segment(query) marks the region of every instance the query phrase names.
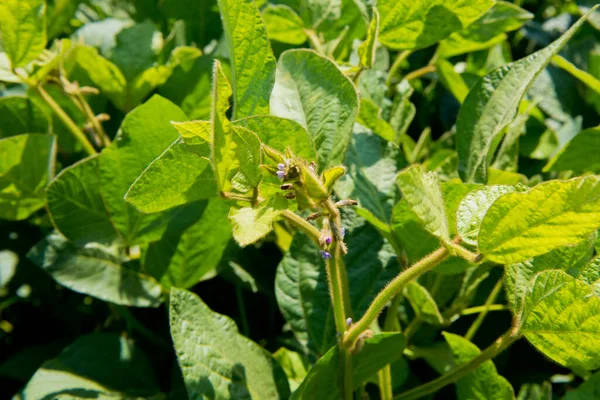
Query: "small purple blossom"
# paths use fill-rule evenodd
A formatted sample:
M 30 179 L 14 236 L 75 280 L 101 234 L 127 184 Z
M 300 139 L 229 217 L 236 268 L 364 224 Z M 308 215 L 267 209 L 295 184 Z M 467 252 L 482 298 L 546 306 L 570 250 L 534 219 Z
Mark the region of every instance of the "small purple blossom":
M 277 166 L 279 171 L 283 171 L 285 167 L 285 164 L 279 163 Z
M 332 257 L 332 255 L 328 252 L 324 250 L 320 250 L 321 255 L 323 259 L 328 260 L 326 259 L 331 259 Z
M 343 226 L 340 230 L 340 234 L 342 239 L 344 238 L 345 234 L 345 229 Z
M 276 174 L 279 179 L 283 179 L 285 176 L 286 175 L 284 171 L 277 171 Z
M 325 238 L 325 242 L 327 245 L 331 244 L 332 240 L 332 238 L 328 236 L 328 237 Z
M 351 326 L 349 325 L 351 325 L 353 321 L 352 322 L 352 318 L 347 318 L 346 321 L 346 326 L 349 327 Z
M 315 172 L 315 169 L 313 165 L 311 164 L 307 167 L 313 172 Z

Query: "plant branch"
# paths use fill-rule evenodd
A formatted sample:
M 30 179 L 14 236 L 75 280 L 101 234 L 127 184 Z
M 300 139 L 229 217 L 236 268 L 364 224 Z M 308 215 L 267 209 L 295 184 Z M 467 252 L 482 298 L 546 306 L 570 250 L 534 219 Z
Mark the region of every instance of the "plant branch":
M 397 56 L 389 70 L 385 85 L 389 88 L 391 87 L 391 83 L 393 79 L 397 73 L 402 64 L 408 57 L 413 52 L 410 50 L 407 50 L 400 52 Z
M 344 345 L 348 348 L 353 348 L 356 341 L 362 332 L 366 330 L 369 326 L 376 318 L 389 301 L 406 286 L 409 282 L 435 267 L 449 256 L 449 252 L 447 248 L 441 247 L 402 272 L 387 285 L 375 298 L 361 319 L 353 325 L 344 338 Z
M 485 311 L 489 312 L 494 311 L 504 311 L 509 310 L 508 306 L 501 304 L 492 304 L 488 305 L 484 305 L 480 306 L 472 307 L 465 309 L 460 312 L 460 315 L 463 316 L 481 313 Z
M 310 43 L 319 54 L 324 55 L 325 55 L 325 52 L 319 38 L 318 37 L 314 31 L 310 29 L 304 29 L 305 33 L 307 36 Z
M 484 304 L 484 309 L 477 317 L 473 323 L 468 330 L 465 336 L 464 336 L 467 340 L 472 341 L 472 339 L 481 325 L 486 316 L 489 311 L 489 307 L 495 302 L 497 297 L 502 289 L 503 281 L 502 276 L 495 285 L 489 295 Z
M 413 71 L 406 75 L 405 78 L 408 81 L 416 79 L 436 70 L 436 66 L 434 65 L 428 65 Z
M 75 95 L 82 108 L 83 112 L 89 121 L 93 128 L 96 133 L 100 136 L 103 146 L 106 147 L 110 145 L 111 141 L 109 137 L 104 129 L 102 125 L 96 116 L 83 95 L 79 92 Z
M 493 358 L 510 346 L 514 342 L 520 337 L 520 333 L 518 329 L 513 327 L 483 351 L 476 357 L 467 363 L 457 366 L 445 374 L 427 383 L 402 393 L 394 398 L 394 400 L 407 400 L 418 399 L 427 395 L 435 392 L 447 385 L 455 382 L 459 379 L 467 375 L 485 362 Z
M 43 88 L 41 85 L 34 87 L 41 97 L 74 136 L 82 145 L 88 155 L 93 155 L 97 153 L 95 149 L 86 137 L 84 133 L 66 113 Z
M 315 227 L 307 221 L 293 212 L 289 210 L 284 210 L 281 215 L 288 222 L 304 232 L 319 246 L 320 231 Z

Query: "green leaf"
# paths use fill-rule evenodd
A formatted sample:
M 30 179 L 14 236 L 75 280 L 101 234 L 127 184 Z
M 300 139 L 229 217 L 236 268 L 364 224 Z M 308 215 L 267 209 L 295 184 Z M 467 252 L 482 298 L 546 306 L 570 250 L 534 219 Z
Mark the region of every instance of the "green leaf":
M 453 65 L 445 59 L 439 59 L 436 63 L 436 71 L 441 82 L 461 104 L 465 101 L 464 100 L 469 92 L 469 89 L 460 74 L 455 71 Z
M 462 30 L 482 16 L 494 3 L 490 0 L 469 0 L 458 2 L 446 2 L 442 0 L 434 0 L 430 1 L 422 0 L 382 0 L 377 3 L 378 11 L 383 16 L 380 24 L 379 39 L 383 45 L 396 50 L 405 49 L 417 49 L 430 46 L 454 32 Z
M 337 181 L 339 179 L 345 174 L 345 168 L 341 167 L 333 167 L 323 172 L 322 176 L 324 186 L 329 190 L 331 190 L 333 186 Z
M 0 3 L 0 33 L 2 48 L 10 60 L 13 69 L 25 66 L 30 62 L 36 59 L 45 48 L 47 40 L 46 31 L 46 5 L 44 0 L 30 0 L 25 2 L 18 0 L 5 0 Z
M 543 169 L 544 172 L 553 171 L 563 171 L 570 170 L 578 172 L 590 171 L 593 172 L 600 172 L 600 157 L 596 150 L 600 144 L 600 127 L 583 130 L 572 139 L 555 155 L 550 159 L 548 163 Z
M 489 185 L 473 191 L 466 195 L 458 207 L 456 216 L 457 226 L 457 231 L 463 242 L 477 247 L 477 239 L 482 221 L 488 210 L 496 200 L 505 194 L 520 191 L 524 191 L 527 187 L 522 187 L 503 185 Z
M 171 121 L 172 124 L 180 134 L 183 142 L 187 145 L 187 149 L 197 154 L 202 157 L 211 157 L 211 133 L 213 128 L 211 121 L 197 121 L 177 122 Z
M 0 219 L 17 220 L 22 220 L 27 218 L 46 204 L 46 195 L 44 189 L 54 175 L 56 146 L 55 141 L 55 136 L 42 134 L 24 134 L 0 139 Z
M 260 346 L 238 333 L 235 323 L 228 317 L 211 311 L 198 296 L 190 292 L 173 288 L 171 292 L 170 307 L 170 320 L 171 332 L 182 374 L 189 397 L 195 399 L 207 396 L 216 399 L 244 398 L 261 399 L 287 399 L 290 394 L 286 376 L 274 359 Z
M 396 181 L 404 197 L 413 211 L 423 222 L 426 229 L 437 237 L 446 242 L 450 240 L 448 221 L 446 214 L 444 201 L 438 178 L 435 173 L 428 173 L 419 165 L 408 168 L 400 172 L 397 177 Z
M 111 52 L 110 59 L 119 69 L 127 82 L 131 82 L 139 75 L 153 66 L 157 59 L 157 51 L 155 41 L 155 35 L 159 33 L 151 21 L 145 21 L 123 29 L 116 35 L 116 45 Z
M 277 350 L 273 355 L 275 359 L 280 365 L 288 378 L 288 383 L 289 381 L 291 391 L 293 392 L 301 385 L 307 374 L 307 367 L 300 354 L 283 347 Z
M 125 202 L 124 197 L 131 186 L 153 160 L 160 156 L 179 136 L 169 121 L 187 119 L 179 108 L 167 100 L 156 95 L 145 103 L 127 114 L 121 126 L 120 131 L 111 146 L 104 149 L 99 157 L 101 176 L 102 196 L 110 212 L 113 222 L 127 244 L 141 243 L 157 239 L 161 234 L 160 230 L 164 228 L 168 220 L 163 214 L 145 215 L 138 212 L 135 207 Z
M 540 351 L 557 363 L 572 368 L 582 368 L 588 370 L 597 369 L 600 365 L 600 298 L 594 296 L 590 286 L 558 270 L 551 270 L 540 273 L 534 280 L 532 285 L 528 291 L 525 303 L 525 319 L 520 332 Z
M 597 372 L 592 375 L 575 389 L 568 390 L 563 400 L 593 400 L 597 399 L 600 394 L 600 373 Z
M 239 164 L 239 168 L 236 174 L 232 179 L 245 182 L 248 187 L 255 188 L 258 186 L 262 178 L 262 172 L 260 167 L 262 160 L 261 142 L 257 135 L 249 129 L 239 126 L 234 125 L 232 131 L 233 140 L 236 146 L 236 150 L 237 160 Z
M 414 281 L 412 281 L 404 288 L 404 295 L 409 301 L 417 316 L 427 323 L 439 326 L 444 324 L 444 320 L 435 301 L 425 287 Z
M 256 5 L 253 0 L 218 0 L 218 2 L 228 47 L 232 69 L 233 93 L 234 99 L 233 120 L 257 114 L 269 114 L 269 98 L 274 84 L 276 63 L 267 36 L 267 29 Z
M 161 286 L 156 280 L 149 276 L 135 271 L 122 265 L 120 259 L 98 247 L 88 246 L 83 248 L 72 245 L 59 234 L 55 233 L 50 235 L 35 246 L 28 254 L 28 258 L 38 265 L 60 284 L 74 291 L 92 296 L 102 300 L 122 305 L 141 307 L 157 307 L 161 302 Z
M 564 58 L 559 55 L 557 55 L 552 58 L 552 64 L 564 70 L 579 80 L 586 85 L 586 87 L 592 90 L 597 93 L 600 93 L 600 80 L 587 72 L 579 69 L 573 64 Z
M 510 400 L 514 399 L 514 392 L 510 383 L 503 377 L 498 374 L 495 366 L 490 359 L 470 373 L 456 382 L 457 396 L 459 400 L 474 400 L 478 399 L 483 400 Z M 446 332 L 442 332 L 452 351 L 454 362 L 458 365 L 465 364 L 481 354 L 481 351 L 472 343 L 468 340 L 458 335 Z
M 367 98 L 361 98 L 360 103 L 360 111 L 356 121 L 368 128 L 387 141 L 395 142 L 396 138 L 396 133 L 390 124 L 381 117 L 382 111 L 374 102 Z
M 42 399 L 51 398 L 78 399 L 91 397 L 103 400 L 122 398 L 149 398 L 155 395 L 160 395 L 156 375 L 151 367 L 150 359 L 135 345 L 134 341 L 113 333 L 96 332 L 80 337 L 67 347 L 55 358 L 45 362 L 34 374 L 18 397 L 25 399 Z
M 381 333 L 365 340 L 361 350 L 351 356 L 353 369 L 352 377 L 353 389 L 358 388 L 365 381 L 385 366 L 401 358 L 406 342 L 402 333 Z M 322 356 L 309 371 L 303 383 L 293 395 L 291 399 L 311 399 L 336 400 L 342 397 L 338 386 L 339 352 L 337 345 Z
M 372 17 L 367 33 L 367 37 L 363 43 L 359 46 L 358 51 L 359 58 L 361 67 L 369 69 L 373 67 L 375 62 L 376 52 L 376 48 L 378 41 L 379 24 L 380 18 L 379 13 L 376 8 L 373 8 L 372 13 Z
M 533 14 L 513 4 L 503 1 L 497 1 L 485 14 L 466 29 L 452 34 L 441 42 L 438 51 L 439 56 L 447 58 L 466 53 L 482 50 L 504 41 L 506 38 L 505 32 L 513 31 L 520 28 L 525 22 L 533 18 Z
M 36 102 L 28 98 L 20 96 L 8 96 L 0 98 L 0 120 L 3 122 L 0 125 L 0 138 L 4 138 L 21 134 L 34 133 L 49 133 L 50 119 L 41 106 Z
M 576 32 L 590 14 L 586 14 L 557 40 L 545 48 L 518 61 L 503 66 L 493 71 L 477 82 L 471 90 L 462 105 L 457 119 L 456 134 L 457 147 L 459 159 L 459 173 L 464 182 L 478 182 L 485 183 L 487 179 L 488 155 L 496 138 L 507 125 L 514 120 L 518 106 L 523 96 L 533 81 L 546 66 L 550 60 Z
M 134 206 L 142 213 L 153 213 L 166 210 L 173 207 L 216 196 L 217 192 L 215 177 L 210 160 L 190 151 L 187 145 L 178 139 L 147 167 L 142 174 L 138 177 L 125 195 L 125 200 Z
M 231 124 L 227 118 L 226 113 L 229 107 L 229 99 L 232 94 L 231 86 L 222 69 L 219 61 L 215 60 L 214 64 L 213 79 L 213 105 L 211 121 L 212 123 L 211 138 L 211 159 L 213 163 L 218 189 L 222 192 L 229 188 L 228 181 L 231 176 L 230 172 L 235 166 L 235 144 L 232 137 L 231 130 Z
M 264 10 L 262 14 L 264 19 L 269 39 L 284 43 L 295 45 L 301 45 L 307 40 L 307 36 L 305 32 L 304 23 L 292 8 L 286 5 L 273 5 L 269 4 Z
M 280 55 L 277 71 L 276 81 L 271 98 L 271 111 L 273 115 L 292 119 L 304 126 L 314 141 L 318 155 L 317 163 L 320 170 L 342 164 L 352 133 L 352 129 L 358 110 L 358 96 L 353 85 L 338 68 L 334 63 L 310 50 L 289 50 Z
M 216 268 L 224 254 L 231 237 L 231 228 L 227 218 L 231 204 L 219 198 L 215 198 L 211 200 L 193 203 L 187 206 L 192 211 L 184 215 L 186 222 L 183 228 L 177 224 L 171 224 L 164 233 L 160 240 L 150 243 L 144 254 L 144 264 L 145 270 L 167 288 L 173 286 L 181 288 L 190 288 L 199 281 L 208 273 Z
M 98 242 L 109 245 L 119 238 L 101 194 L 101 180 L 98 159 L 97 155 L 85 159 L 66 168 L 59 173 L 46 189 L 50 216 L 57 230 L 70 240 L 79 245 L 83 245 L 89 242 Z
M 229 215 L 229 219 L 233 228 L 233 236 L 240 246 L 244 247 L 261 239 L 267 235 L 273 228 L 273 223 L 282 211 L 287 208 L 287 200 L 279 196 L 277 196 L 268 202 L 262 204 L 256 208 L 247 207 L 238 209 L 232 208 Z
M 498 199 L 488 210 L 481 225 L 478 239 L 480 252 L 489 260 L 503 264 L 519 262 L 562 246 L 580 242 L 585 239 L 600 226 L 600 178 L 595 176 L 587 176 L 564 181 L 551 181 L 540 184 L 526 192 L 506 194 Z M 560 226 L 560 232 L 556 232 L 556 226 Z

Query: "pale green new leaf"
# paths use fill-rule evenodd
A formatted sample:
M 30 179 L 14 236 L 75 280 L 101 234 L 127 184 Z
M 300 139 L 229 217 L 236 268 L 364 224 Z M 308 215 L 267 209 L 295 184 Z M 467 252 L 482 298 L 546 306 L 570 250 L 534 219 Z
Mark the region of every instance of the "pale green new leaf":
M 198 121 L 176 122 L 173 121 L 172 124 L 179 133 L 183 142 L 187 145 L 187 149 L 194 152 L 203 157 L 211 157 L 211 141 L 212 123 L 209 121 Z
M 376 48 L 378 41 L 379 24 L 380 18 L 379 13 L 376 8 L 373 8 L 372 15 L 372 19 L 369 25 L 367 33 L 367 37 L 363 43 L 359 46 L 358 51 L 359 58 L 361 67 L 369 69 L 372 68 L 375 62 L 376 52 Z
M 489 185 L 473 191 L 466 195 L 461 202 L 457 210 L 456 219 L 456 224 L 457 232 L 465 243 L 476 246 L 479 233 L 480 225 L 488 210 L 496 200 L 505 194 L 517 191 L 523 191 L 527 187 L 522 187 L 503 185 Z
M 596 296 L 600 296 L 600 256 L 597 256 L 592 259 L 581 269 L 576 277 L 581 280 L 582 280 L 591 285 L 596 295 Z
M 153 213 L 163 211 L 173 207 L 216 196 L 217 192 L 216 181 L 210 160 L 189 150 L 187 145 L 178 139 L 162 154 L 150 164 L 136 180 L 125 195 L 125 200 L 134 206 L 142 213 Z
M 381 18 L 379 37 L 380 42 L 388 47 L 396 50 L 405 49 L 417 49 L 427 47 L 446 37 L 454 32 L 462 30 L 478 19 L 495 3 L 491 0 L 467 0 L 458 2 L 439 0 L 379 0 L 377 5 Z
M 514 400 L 514 392 L 510 383 L 503 377 L 499 375 L 494 364 L 491 360 L 487 360 L 480 366 L 464 377 L 455 382 L 458 400 Z M 458 335 L 446 332 L 443 332 L 444 337 L 452 350 L 453 358 L 456 365 L 466 364 L 481 354 L 479 348 L 468 340 Z
M 226 191 L 229 187 L 230 172 L 235 166 L 235 144 L 231 132 L 231 124 L 227 118 L 226 113 L 229 108 L 229 99 L 233 92 L 230 84 L 222 69 L 220 62 L 215 59 L 213 74 L 213 90 L 212 94 L 213 102 L 212 106 L 211 127 L 212 127 L 210 139 L 211 149 L 211 159 L 213 163 L 214 170 L 217 183 L 217 187 L 220 192 Z
M 440 326 L 444 324 L 444 320 L 435 301 L 425 287 L 422 286 L 415 281 L 411 281 L 404 289 L 404 295 L 409 301 L 417 316 L 427 323 Z
M 444 202 L 438 178 L 435 173 L 425 172 L 422 166 L 418 165 L 407 168 L 399 173 L 396 180 L 404 198 L 408 203 L 410 207 L 423 222 L 426 229 L 434 235 L 444 241 L 450 241 L 449 227 Z
M 276 361 L 278 362 L 288 378 L 288 383 L 289 381 L 291 391 L 293 392 L 301 385 L 307 374 L 307 364 L 299 353 L 290 350 L 284 347 L 280 347 L 273 355 Z
M 528 291 L 525 303 L 525 318 L 521 330 L 525 337 L 539 350 L 554 361 L 566 367 L 592 370 L 600 367 L 600 299 L 594 295 L 590 286 L 558 270 L 552 270 L 539 273 Z
M 306 128 L 315 144 L 318 155 L 317 163 L 320 170 L 342 164 L 352 133 L 352 129 L 358 110 L 358 95 L 353 85 L 332 61 L 319 55 L 311 50 L 290 50 L 285 52 L 280 56 L 277 70 L 276 81 L 271 98 L 271 111 L 274 115 L 294 120 Z
M 15 220 L 23 220 L 44 206 L 46 202 L 46 195 L 44 190 L 48 182 L 53 178 L 55 165 L 55 155 L 56 149 L 55 136 L 42 134 L 24 134 L 0 139 L 0 219 Z
M 50 118 L 39 104 L 29 98 L 21 96 L 7 96 L 5 97 L 0 97 L 0 121 L 3 121 L 0 125 L 0 138 L 4 138 L 21 134 L 36 133 L 49 133 L 50 123 Z
M 188 291 L 172 288 L 171 292 L 170 305 L 170 328 L 178 360 L 189 398 L 196 399 L 208 397 L 218 400 L 225 400 L 233 398 L 272 399 L 289 399 L 290 392 L 285 374 L 267 351 L 247 338 L 239 334 L 235 323 L 228 317 L 214 312 L 196 295 Z
M 534 80 L 554 56 L 575 33 L 584 22 L 589 13 L 578 21 L 558 39 L 545 48 L 518 61 L 503 66 L 493 71 L 480 80 L 471 90 L 462 105 L 457 119 L 456 134 L 457 147 L 459 159 L 459 173 L 464 182 L 480 182 L 485 183 L 487 179 L 488 155 L 497 136 L 516 116 L 517 109 L 523 96 Z
M 600 178 L 595 176 L 587 176 L 564 181 L 551 181 L 540 184 L 526 192 L 506 194 L 498 199 L 488 210 L 481 225 L 478 239 L 480 252 L 489 260 L 503 264 L 520 262 L 562 246 L 578 243 L 585 239 L 600 226 Z
M 307 36 L 305 32 L 304 23 L 300 17 L 292 8 L 286 5 L 275 5 L 269 4 L 264 10 L 262 15 L 264 19 L 269 39 L 278 41 L 282 43 L 286 43 L 296 45 L 301 45 L 307 40 Z
M 97 242 L 109 245 L 120 237 L 111 220 L 110 215 L 101 194 L 101 180 L 99 167 L 98 156 L 96 155 L 87 158 L 62 170 L 46 189 L 50 217 L 58 231 L 70 240 L 77 244 L 83 245 L 89 242 Z
M 593 172 L 600 172 L 600 153 L 597 151 L 600 146 L 600 127 L 583 130 L 579 133 L 564 146 L 557 154 L 553 156 L 543 170 L 544 172 L 553 171 L 563 171 L 570 170 L 578 172 L 590 171 Z
M 261 142 L 257 135 L 249 129 L 239 126 L 234 125 L 232 129 L 232 134 L 233 140 L 236 146 L 236 157 L 239 164 L 239 168 L 235 176 L 231 179 L 238 181 L 242 181 L 248 186 L 255 189 L 259 184 L 262 178 L 262 172 L 260 167 L 262 160 Z
M 253 0 L 218 0 L 219 8 L 227 41 L 232 71 L 234 104 L 233 111 L 233 119 L 236 119 L 258 114 L 269 114 L 269 98 L 274 84 L 276 63 L 267 35 L 267 30 L 261 15 Z
M 161 285 L 152 277 L 128 268 L 118 258 L 99 247 L 76 247 L 59 234 L 54 233 L 36 245 L 28 254 L 28 258 L 38 265 L 60 284 L 74 291 L 85 294 L 109 302 L 122 305 L 141 307 L 157 307 L 162 301 L 161 297 L 162 291 Z
M 396 133 L 390 124 L 381 117 L 382 110 L 371 100 L 367 98 L 361 98 L 360 103 L 360 111 L 357 117 L 357 122 L 368 128 L 387 141 L 394 142 L 396 137 Z
M 10 60 L 13 69 L 24 66 L 36 59 L 45 48 L 47 40 L 46 29 L 46 5 L 44 0 L 4 0 L 0 2 L 0 27 L 1 47 Z
M 233 231 L 233 236 L 238 243 L 243 247 L 255 242 L 266 236 L 273 228 L 273 223 L 283 210 L 287 209 L 287 200 L 277 195 L 270 201 L 261 205 L 256 208 L 246 207 L 238 209 L 232 208 L 229 214 L 229 219 L 232 225 Z

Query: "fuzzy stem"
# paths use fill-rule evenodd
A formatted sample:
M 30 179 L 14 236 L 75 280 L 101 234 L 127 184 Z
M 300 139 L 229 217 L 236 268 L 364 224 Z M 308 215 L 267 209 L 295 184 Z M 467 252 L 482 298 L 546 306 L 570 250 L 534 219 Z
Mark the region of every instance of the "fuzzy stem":
M 361 319 L 353 325 L 344 338 L 344 345 L 349 348 L 352 348 L 360 334 L 368 328 L 370 324 L 374 321 L 391 298 L 401 291 L 409 282 L 435 267 L 449 256 L 448 248 L 442 247 L 420 260 L 411 267 L 403 271 L 386 286 L 375 298 Z
M 470 327 L 465 336 L 464 336 L 467 340 L 472 341 L 472 339 L 481 325 L 487 314 L 490 306 L 494 303 L 502 288 L 503 283 L 503 279 L 500 278 L 493 288 L 489 295 L 484 304 L 484 309 L 478 316 Z
M 484 305 L 480 306 L 472 307 L 465 309 L 460 312 L 460 315 L 463 316 L 481 313 L 485 311 L 489 312 L 492 311 L 504 311 L 509 310 L 508 306 L 501 304 L 493 304 L 489 305 Z
M 310 223 L 293 212 L 289 210 L 284 210 L 281 215 L 284 218 L 290 223 L 307 234 L 318 246 L 319 244 L 320 231 Z
M 519 328 L 512 328 L 484 350 L 476 357 L 467 363 L 457 366 L 445 374 L 425 384 L 402 393 L 394 398 L 394 400 L 407 400 L 418 399 L 435 392 L 447 385 L 455 382 L 459 379 L 467 375 L 485 362 L 493 358 L 510 346 L 514 342 L 520 337 Z
M 325 52 L 319 38 L 318 37 L 314 31 L 310 29 L 305 29 L 304 31 L 307 36 L 310 43 L 319 54 L 324 55 L 325 55 Z
M 109 146 L 112 142 L 103 127 L 91 108 L 85 98 L 81 93 L 77 93 L 76 97 L 80 104 L 82 108 L 84 113 L 92 126 L 94 130 L 100 137 L 102 141 L 102 145 L 105 147 Z
M 381 400 L 392 400 L 393 396 L 393 392 L 391 374 L 391 365 L 389 364 L 385 366 L 385 367 L 378 371 L 377 375 L 378 379 L 378 384 L 380 391 L 380 396 Z
M 434 65 L 428 65 L 413 71 L 406 75 L 405 78 L 408 81 L 419 78 L 427 74 L 436 70 L 436 66 Z

